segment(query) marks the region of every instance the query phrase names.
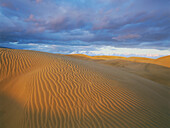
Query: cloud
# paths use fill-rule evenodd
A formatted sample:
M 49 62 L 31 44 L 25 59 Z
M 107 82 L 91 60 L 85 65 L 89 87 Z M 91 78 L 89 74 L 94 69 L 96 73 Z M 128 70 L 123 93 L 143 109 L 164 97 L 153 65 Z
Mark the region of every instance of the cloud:
M 36 0 L 37 3 L 41 2 L 43 0 Z
M 69 54 L 84 54 L 93 56 L 96 55 L 103 55 L 120 56 L 124 56 L 128 57 L 135 56 L 140 56 L 144 57 L 157 58 L 163 56 L 170 55 L 170 49 L 168 50 L 164 49 L 164 50 L 153 49 L 145 48 L 144 49 L 138 48 L 119 48 L 112 46 L 100 46 L 96 45 L 86 46 L 79 46 L 65 45 L 47 44 L 31 43 L 21 44 L 17 42 L 12 42 L 8 43 L 3 44 L 5 45 L 0 44 L 0 47 L 5 47 L 21 49 L 33 50 L 40 51 L 48 52 L 52 53 Z
M 36 22 L 38 20 L 35 19 L 33 14 L 30 14 L 28 18 L 26 19 L 25 20 L 25 21 L 30 22 L 31 21 Z
M 19 9 L 15 7 L 12 3 L 8 2 L 2 2 L 1 4 L 0 2 L 0 6 L 6 8 L 10 9 L 11 10 L 15 10 L 13 11 L 17 10 L 16 11 Z
M 95 55 L 104 55 L 119 56 L 124 56 L 128 57 L 135 56 L 139 56 L 146 57 L 157 58 L 161 56 L 163 56 L 170 55 L 170 51 L 168 50 L 162 50 L 152 49 L 148 49 L 132 48 L 118 48 L 109 46 L 106 46 L 102 47 L 96 47 L 96 48 L 92 50 L 88 50 L 84 49 L 84 51 L 75 51 L 71 53 L 74 54 L 85 54 L 94 56 Z
M 1 0 L 0 3 L 0 43 L 2 44 L 12 42 L 19 42 L 19 44 L 36 43 L 40 45 L 43 44 L 65 45 L 82 46 L 105 46 L 133 48 L 145 48 L 147 47 L 157 49 L 168 49 L 170 40 L 170 20 L 169 16 L 170 14 L 170 10 L 168 6 L 169 0 L 160 1 L 162 0 L 140 0 L 136 1 L 132 0 L 86 0 L 88 1 L 80 0 L 64 0 L 60 1 L 52 0 Z
M 134 39 L 142 37 L 141 36 L 137 34 L 129 34 L 125 35 L 121 35 L 116 37 L 112 37 L 112 39 L 119 41 L 125 41 L 130 39 Z

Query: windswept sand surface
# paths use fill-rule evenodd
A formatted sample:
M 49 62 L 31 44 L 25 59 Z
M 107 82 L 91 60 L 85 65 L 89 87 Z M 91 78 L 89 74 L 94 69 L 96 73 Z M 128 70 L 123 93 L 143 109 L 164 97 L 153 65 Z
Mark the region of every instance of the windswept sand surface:
M 147 58 L 141 57 L 128 57 L 130 58 L 115 56 L 89 56 L 81 54 L 72 54 L 70 55 L 66 55 L 72 57 L 84 60 L 92 61 L 108 65 L 115 67 L 127 72 L 132 73 L 136 75 L 141 76 L 148 79 L 153 81 L 167 86 L 170 87 L 170 56 L 166 56 L 156 59 Z
M 83 60 L 78 58 L 32 51 L 5 49 L 1 48 L 0 51 L 0 128 L 168 128 L 170 127 L 169 88 L 167 85 L 167 80 L 165 85 L 161 82 L 152 80 L 147 77 L 134 73 L 138 69 L 142 72 L 143 66 L 133 63 L 132 69 L 131 66 L 123 66 L 124 69 L 120 66 L 104 64 L 96 63 L 95 61 Z M 157 72 L 159 79 L 163 75 L 164 71 L 169 72 L 169 68 L 160 69 L 162 74 L 161 75 Z M 161 59 L 160 63 L 165 63 Z M 132 72 L 129 71 L 133 69 Z
M 154 64 L 166 67 L 169 67 L 170 69 L 170 55 L 158 58 L 159 59 L 154 59 L 142 57 L 129 57 L 113 56 L 90 56 L 82 54 L 71 54 L 67 56 L 70 56 L 78 58 L 85 59 L 100 60 L 98 61 L 103 60 L 113 60 L 117 59 L 129 61 L 133 62 L 146 63 Z

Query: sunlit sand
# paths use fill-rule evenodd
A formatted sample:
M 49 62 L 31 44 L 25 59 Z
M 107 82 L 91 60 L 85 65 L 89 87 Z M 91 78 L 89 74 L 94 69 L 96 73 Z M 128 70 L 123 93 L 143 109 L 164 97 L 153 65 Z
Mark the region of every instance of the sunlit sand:
M 93 57 L 89 57 L 85 55 L 68 55 L 70 56 L 31 51 L 0 48 L 0 128 L 166 128 L 170 127 L 169 123 L 170 119 L 169 112 L 170 110 L 169 105 L 170 67 L 170 56 L 163 57 L 158 59 L 136 58 L 114 57 L 99 56 Z

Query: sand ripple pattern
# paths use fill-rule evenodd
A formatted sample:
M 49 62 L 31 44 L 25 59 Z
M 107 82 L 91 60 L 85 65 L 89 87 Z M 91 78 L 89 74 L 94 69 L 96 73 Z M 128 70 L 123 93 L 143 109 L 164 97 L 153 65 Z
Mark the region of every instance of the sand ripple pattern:
M 43 53 L 28 51 L 1 49 L 0 52 L 1 57 L 0 66 L 0 82 L 2 86 L 0 92 L 13 98 L 21 107 L 22 112 L 18 114 L 22 115 L 17 119 L 17 123 L 12 127 L 23 128 L 167 128 L 169 127 L 168 120 L 169 122 L 168 109 L 168 97 L 158 92 L 145 87 L 145 89 L 138 89 L 138 83 L 141 87 L 144 83 L 145 85 L 156 84 L 138 77 L 137 80 L 133 80 L 126 83 L 123 81 L 117 81 L 112 77 L 116 74 L 113 69 L 113 75 L 94 68 L 95 62 L 85 63 L 84 61 L 60 55 L 58 55 Z M 126 75 L 122 73 L 122 75 L 118 76 L 120 79 Z M 4 123 L 3 127 L 9 127 L 10 125 Z M 18 90 L 19 90 L 17 94 L 12 92 Z M 150 99 L 145 97 L 150 94 Z M 12 85 L 9 81 L 15 81 Z M 11 113 L 11 117 L 16 118 Z M 133 76 L 127 76 L 129 79 Z M 3 118 L 0 114 L 0 119 Z M 157 101 L 154 101 L 156 97 Z

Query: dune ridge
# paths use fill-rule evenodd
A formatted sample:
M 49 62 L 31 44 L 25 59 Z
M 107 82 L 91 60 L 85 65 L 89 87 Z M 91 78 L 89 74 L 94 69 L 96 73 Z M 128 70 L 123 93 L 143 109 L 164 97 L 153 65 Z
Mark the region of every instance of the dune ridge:
M 0 127 L 7 128 L 55 128 L 53 127 L 62 128 L 130 128 L 140 128 L 145 127 L 152 128 L 166 128 L 170 127 L 169 121 L 169 99 L 168 88 L 160 84 L 117 68 L 104 65 L 89 61 L 66 56 L 32 51 L 9 49 L 5 49 L 1 48 L 0 51 L 0 109 Z
M 78 58 L 86 59 L 99 60 L 113 60 L 117 59 L 130 61 L 134 62 L 149 63 L 163 66 L 168 67 L 170 68 L 170 55 L 162 57 L 155 59 L 143 57 L 129 57 L 113 56 L 90 56 L 82 54 L 71 54 L 66 56 L 70 56 Z

